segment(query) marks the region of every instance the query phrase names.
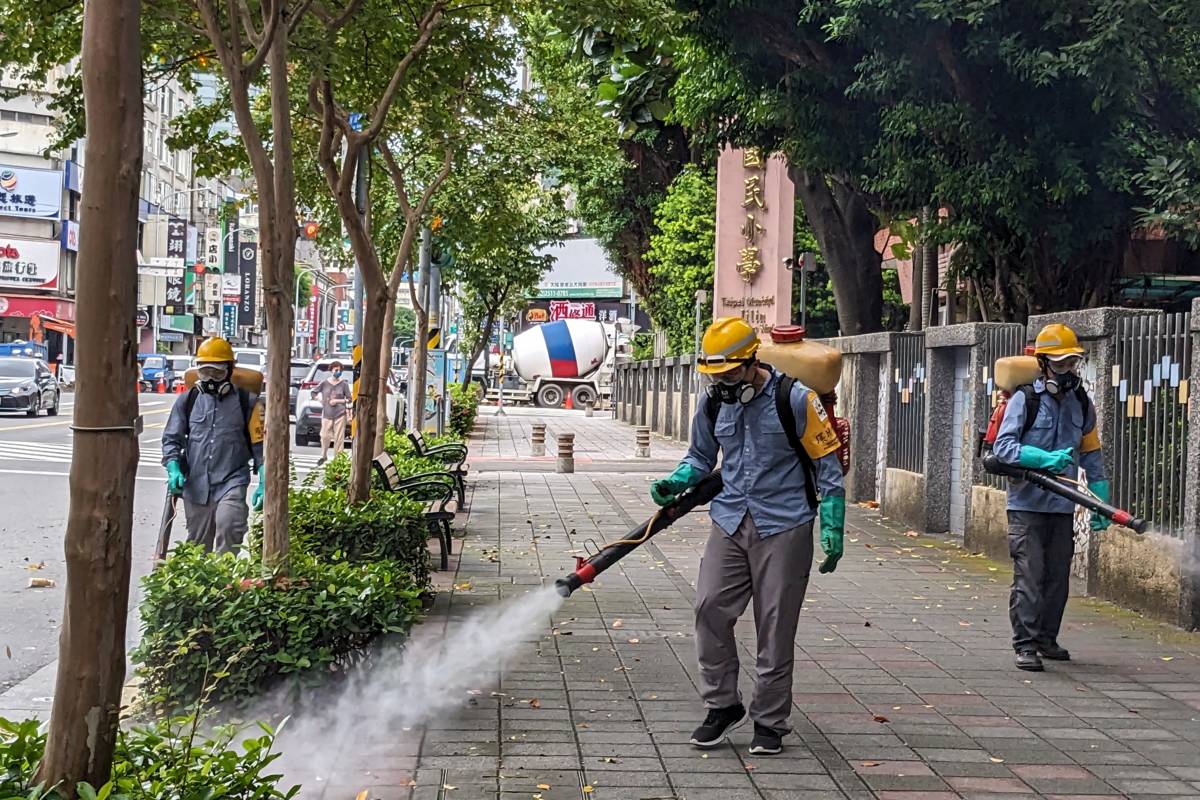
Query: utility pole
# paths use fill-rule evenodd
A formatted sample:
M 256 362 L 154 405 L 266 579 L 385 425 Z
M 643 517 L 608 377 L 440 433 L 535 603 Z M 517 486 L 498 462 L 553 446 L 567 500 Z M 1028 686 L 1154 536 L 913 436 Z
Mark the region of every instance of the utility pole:
M 410 359 L 409 378 L 410 410 L 411 430 L 423 431 L 426 377 L 428 359 L 427 346 L 424 353 L 415 352 L 421 347 L 420 330 L 414 330 L 414 352 Z M 431 309 L 429 302 L 430 286 L 432 231 L 428 226 L 423 226 L 421 230 L 418 264 L 419 279 L 417 296 L 425 311 L 427 327 L 429 322 Z M 419 327 L 421 321 L 418 314 L 417 323 Z

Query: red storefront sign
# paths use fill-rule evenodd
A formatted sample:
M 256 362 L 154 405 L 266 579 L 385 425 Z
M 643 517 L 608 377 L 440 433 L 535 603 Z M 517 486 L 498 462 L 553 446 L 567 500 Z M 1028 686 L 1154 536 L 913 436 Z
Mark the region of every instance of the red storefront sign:
M 579 319 L 596 320 L 596 304 L 592 302 L 577 302 L 561 300 L 551 300 L 549 304 L 549 317 L 552 322 L 561 319 Z
M 71 322 L 75 321 L 75 301 L 46 297 L 35 297 L 0 295 L 0 316 L 10 317 L 27 318 L 35 314 L 52 317 L 56 319 Z
M 314 281 L 311 287 L 311 297 L 306 312 L 306 316 L 309 322 L 309 332 L 308 337 L 310 342 L 314 344 L 317 342 L 318 312 L 318 305 L 320 294 L 320 289 L 317 283 Z

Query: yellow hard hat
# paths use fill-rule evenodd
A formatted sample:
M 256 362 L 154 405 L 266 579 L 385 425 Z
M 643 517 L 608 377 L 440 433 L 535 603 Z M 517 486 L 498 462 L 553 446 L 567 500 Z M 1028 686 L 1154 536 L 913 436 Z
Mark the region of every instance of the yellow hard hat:
M 196 362 L 200 364 L 209 363 L 225 363 L 234 361 L 233 349 L 228 341 L 219 337 L 210 337 L 200 344 L 196 356 Z
M 1076 333 L 1069 327 L 1060 323 L 1054 323 L 1045 326 L 1038 334 L 1035 342 L 1034 353 L 1038 356 L 1044 356 L 1052 360 L 1056 360 L 1067 357 L 1084 355 L 1085 351 L 1080 345 Z
M 359 344 L 354 346 L 352 350 L 352 363 L 355 365 L 361 363 L 362 359 L 362 346 L 363 345 Z
M 752 327 L 740 317 L 722 317 L 714 320 L 704 333 L 697 368 L 702 374 L 719 374 L 741 366 L 753 358 L 759 346 L 759 339 Z

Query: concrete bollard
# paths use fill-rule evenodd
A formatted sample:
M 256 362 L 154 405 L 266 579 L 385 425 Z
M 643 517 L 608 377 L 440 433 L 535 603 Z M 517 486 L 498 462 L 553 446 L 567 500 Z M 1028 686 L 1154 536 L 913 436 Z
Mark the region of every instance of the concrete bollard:
M 593 417 L 594 405 L 591 401 L 585 404 L 585 417 Z
M 561 473 L 574 473 L 574 433 L 560 433 L 557 437 L 557 461 L 556 472 Z
M 545 423 L 532 423 L 531 446 L 533 456 L 545 456 Z
M 638 427 L 636 430 L 636 438 L 635 457 L 642 458 L 650 458 L 650 427 Z

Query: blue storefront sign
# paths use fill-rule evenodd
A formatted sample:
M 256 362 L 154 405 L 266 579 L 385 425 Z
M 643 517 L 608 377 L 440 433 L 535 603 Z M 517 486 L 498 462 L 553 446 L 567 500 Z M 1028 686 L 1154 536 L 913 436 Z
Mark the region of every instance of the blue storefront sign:
M 224 338 L 231 339 L 235 337 L 237 333 L 237 327 L 238 305 L 227 303 L 222 305 L 222 334 Z

